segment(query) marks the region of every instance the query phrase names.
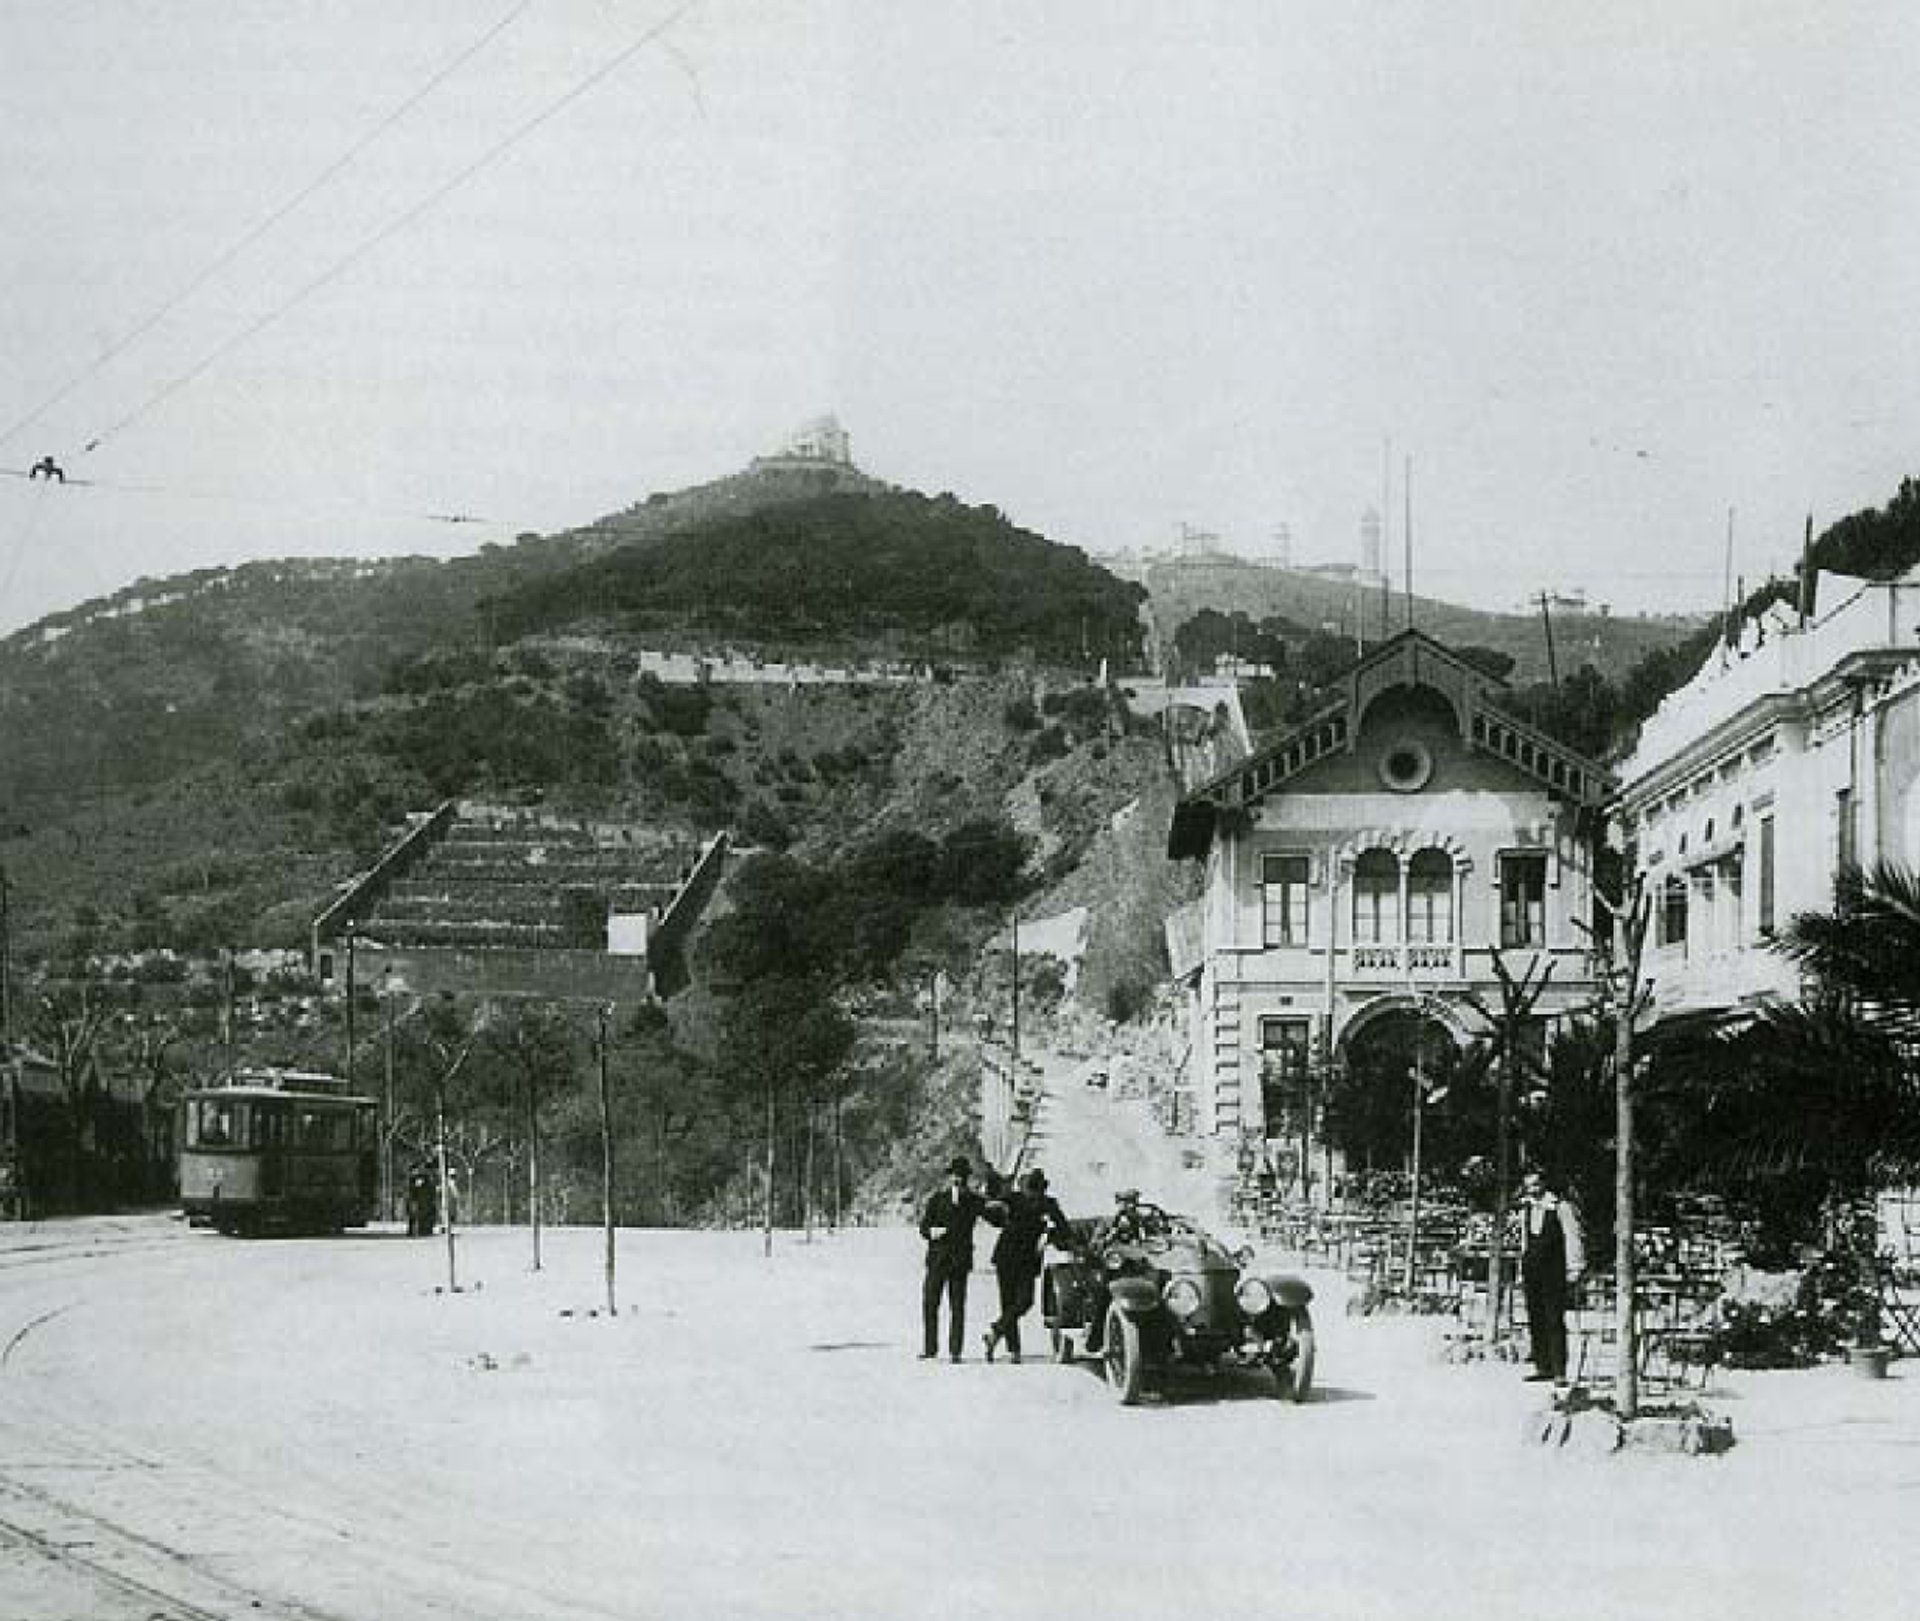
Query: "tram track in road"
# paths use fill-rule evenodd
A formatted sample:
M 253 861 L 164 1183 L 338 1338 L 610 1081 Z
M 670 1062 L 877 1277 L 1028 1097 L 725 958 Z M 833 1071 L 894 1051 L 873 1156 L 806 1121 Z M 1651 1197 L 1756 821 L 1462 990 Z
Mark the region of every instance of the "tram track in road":
M 0 1227 L 0 1275 L 72 1261 L 100 1260 L 178 1246 L 185 1241 L 185 1232 L 173 1226 L 157 1230 L 151 1220 L 136 1225 L 107 1227 L 84 1221 L 69 1228 L 65 1223 L 28 1224 L 24 1229 Z
M 0 1468 L 0 1547 L 11 1547 L 140 1607 L 149 1621 L 257 1621 L 262 1615 L 292 1621 L 361 1621 L 220 1576 L 188 1556 L 22 1480 Z
M 289 1247 L 192 1241 L 150 1225 L 101 1240 L 98 1232 L 58 1242 L 38 1234 L 37 1253 L 68 1265 L 32 1265 L 0 1277 L 0 1350 L 13 1338 L 18 1352 L 0 1366 L 0 1621 L 73 1614 L 94 1621 L 384 1621 L 390 1616 L 446 1621 L 512 1616 L 527 1621 L 619 1621 L 593 1592 L 559 1595 L 516 1563 L 452 1553 L 439 1506 L 386 1475 L 374 1446 L 339 1445 L 309 1430 L 296 1446 L 273 1424 L 286 1413 L 268 1403 L 253 1426 L 246 1408 L 205 1407 L 206 1387 L 121 1380 L 139 1364 L 139 1335 L 177 1349 L 202 1313 L 154 1313 L 140 1291 L 158 1290 L 172 1301 L 204 1300 L 214 1385 L 232 1377 L 230 1330 L 235 1313 L 248 1320 L 281 1290 Z M 507 1547 L 516 1528 L 503 1518 L 496 1540 Z M 303 1250 L 297 1258 L 332 1256 L 330 1248 Z

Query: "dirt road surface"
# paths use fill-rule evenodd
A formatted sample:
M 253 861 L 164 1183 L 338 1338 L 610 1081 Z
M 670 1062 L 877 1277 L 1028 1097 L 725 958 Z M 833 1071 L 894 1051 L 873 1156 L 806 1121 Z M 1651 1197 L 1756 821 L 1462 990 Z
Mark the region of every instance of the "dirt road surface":
M 918 1244 L 907 1230 L 858 1230 L 760 1255 L 757 1235 L 629 1232 L 621 1240 L 621 1313 L 600 1316 L 599 1234 L 555 1231 L 536 1275 L 524 1232 L 489 1230 L 461 1239 L 463 1292 L 445 1294 L 443 1246 L 381 1233 L 334 1240 L 228 1241 L 160 1217 L 0 1228 L 0 1616 L 9 1621 L 188 1621 L 265 1616 L 307 1621 L 590 1621 L 594 1618 L 1129 1618 L 1205 1614 L 1450 1618 L 1905 1616 L 1920 1585 L 1920 1375 L 1871 1384 L 1839 1368 L 1724 1384 L 1741 1444 L 1722 1460 L 1566 1457 L 1519 1444 L 1520 1417 L 1536 1399 L 1509 1368 L 1436 1366 L 1429 1321 L 1346 1320 L 1332 1279 L 1320 1304 L 1322 1392 L 1304 1408 L 1276 1402 L 1251 1375 L 1139 1409 L 1119 1409 L 1091 1368 L 915 1361 Z M 974 1319 L 984 1321 L 991 1278 L 974 1278 Z

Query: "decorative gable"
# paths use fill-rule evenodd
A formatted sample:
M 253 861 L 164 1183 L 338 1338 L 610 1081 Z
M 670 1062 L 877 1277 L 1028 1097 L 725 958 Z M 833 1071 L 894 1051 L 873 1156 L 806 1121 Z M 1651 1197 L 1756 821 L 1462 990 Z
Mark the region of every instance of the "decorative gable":
M 1500 760 L 1533 779 L 1554 796 L 1581 807 L 1598 807 L 1613 789 L 1612 780 L 1601 766 L 1496 707 L 1492 696 L 1506 685 L 1421 633 L 1409 629 L 1354 666 L 1344 678 L 1345 696 L 1274 744 L 1248 757 L 1190 794 L 1175 809 L 1167 853 L 1175 859 L 1204 855 L 1221 817 L 1252 814 L 1262 800 L 1331 754 L 1353 752 L 1367 710 L 1376 700 L 1405 689 L 1423 688 L 1443 698 L 1466 746 Z

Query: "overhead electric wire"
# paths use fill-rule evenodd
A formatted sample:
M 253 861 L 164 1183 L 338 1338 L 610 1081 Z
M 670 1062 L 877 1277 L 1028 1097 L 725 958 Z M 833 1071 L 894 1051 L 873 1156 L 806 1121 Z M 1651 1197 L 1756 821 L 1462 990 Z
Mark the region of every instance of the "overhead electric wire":
M 684 0 L 673 11 L 552 102 L 512 130 L 390 222 L 362 240 L 323 271 L 150 395 L 144 402 L 87 442 L 82 453 L 92 452 L 203 375 L 220 360 L 337 279 L 362 258 L 426 214 L 458 188 L 611 75 L 662 36 L 700 4 L 700 0 Z
M 432 93 L 465 66 L 531 6 L 534 0 L 521 0 L 307 183 L 212 259 L 117 340 L 0 433 L 2 445 L 33 424 L 165 319 L 275 226 L 336 177 Z
M 159 496 L 167 499 L 244 504 L 262 504 L 278 506 L 336 506 L 386 517 L 454 525 L 481 525 L 494 522 L 486 517 L 460 512 L 427 512 L 384 507 L 339 496 L 315 498 L 307 495 L 291 498 L 286 495 L 186 488 L 161 484 L 78 477 L 46 481 L 46 488 L 67 487 Z M 0 467 L 0 476 L 35 482 L 29 469 Z

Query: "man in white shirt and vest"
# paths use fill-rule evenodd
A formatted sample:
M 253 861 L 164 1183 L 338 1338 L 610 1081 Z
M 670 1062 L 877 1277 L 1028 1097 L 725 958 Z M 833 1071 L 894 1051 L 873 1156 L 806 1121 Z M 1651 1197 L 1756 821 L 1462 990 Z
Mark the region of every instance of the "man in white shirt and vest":
M 1529 1327 L 1530 1355 L 1534 1371 L 1526 1377 L 1534 1381 L 1563 1380 L 1566 1374 L 1567 1346 L 1564 1318 L 1570 1285 L 1578 1281 L 1586 1266 L 1579 1221 L 1573 1208 L 1548 1189 L 1540 1173 L 1528 1172 L 1523 1179 L 1520 1213 L 1522 1242 L 1521 1271 Z

